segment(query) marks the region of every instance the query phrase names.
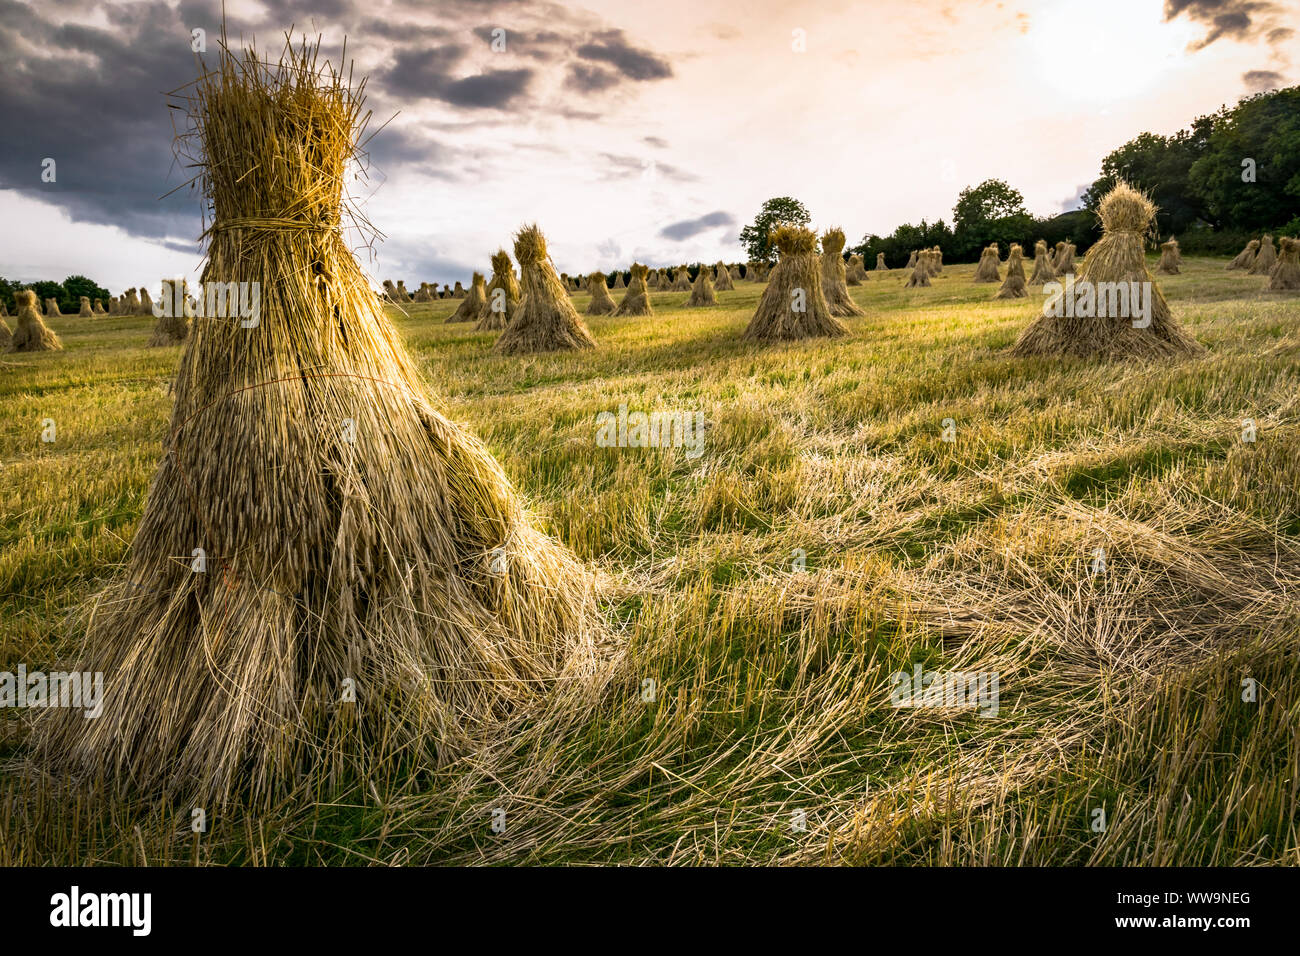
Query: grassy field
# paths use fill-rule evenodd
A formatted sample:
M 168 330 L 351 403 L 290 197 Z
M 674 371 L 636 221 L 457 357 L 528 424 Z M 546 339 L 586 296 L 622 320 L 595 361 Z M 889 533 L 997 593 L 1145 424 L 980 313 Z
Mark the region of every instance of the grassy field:
M 190 833 L 190 810 L 36 785 L 23 771 L 24 713 L 5 711 L 0 799 L 0 863 L 463 863 L 1240 864 L 1300 862 L 1300 299 L 1263 293 L 1265 279 L 1224 272 L 1224 260 L 1188 259 L 1182 275 L 1160 281 L 1179 318 L 1208 349 L 1206 357 L 1173 365 L 1013 360 L 1003 354 L 1043 301 L 992 302 L 995 286 L 972 283 L 973 265 L 949 266 L 931 289 L 905 290 L 900 269 L 851 290 L 866 311 L 845 339 L 762 349 L 739 341 L 762 287 L 743 281 L 713 309 L 683 310 L 686 293 L 654 293 L 655 317 L 588 320 L 600 348 L 591 353 L 504 359 L 489 351 L 495 335 L 444 323 L 456 301 L 409 307 L 393 317 L 426 372 L 432 401 L 483 439 L 530 501 L 540 524 L 602 573 L 609 628 L 607 683 L 578 701 L 564 692 L 503 730 L 498 747 L 452 766 L 378 777 L 340 793 L 303 794 L 267 812 L 212 807 L 207 834 Z M 65 665 L 73 640 L 64 621 L 122 567 L 165 436 L 177 349 L 145 349 L 152 318 L 53 319 L 66 352 L 4 357 L 0 369 L 0 669 Z M 892 708 L 890 674 L 919 664 L 931 670 L 996 672 L 1001 696 L 996 717 L 956 708 Z M 705 413 L 705 450 L 597 447 L 596 415 L 630 409 Z M 40 441 L 45 418 L 56 422 L 56 442 Z M 1257 441 L 1242 441 L 1243 419 L 1255 421 Z M 493 833 L 493 810 L 505 810 L 505 832 Z

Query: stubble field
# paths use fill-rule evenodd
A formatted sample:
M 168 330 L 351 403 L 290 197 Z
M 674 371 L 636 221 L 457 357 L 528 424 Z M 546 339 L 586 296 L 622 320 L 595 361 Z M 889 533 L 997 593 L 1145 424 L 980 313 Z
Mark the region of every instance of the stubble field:
M 850 290 L 864 310 L 845 339 L 760 348 L 739 340 L 763 286 L 741 281 L 712 308 L 682 309 L 687 293 L 655 292 L 652 318 L 587 318 L 596 351 L 506 359 L 490 352 L 494 334 L 445 323 L 455 299 L 390 311 L 424 370 L 433 403 L 482 439 L 529 501 L 541 524 L 600 572 L 609 632 L 600 687 L 558 691 L 542 708 L 508 723 L 492 750 L 446 766 L 396 769 L 339 793 L 301 794 L 268 812 L 211 807 L 207 834 L 190 832 L 190 808 L 36 786 L 23 767 L 26 713 L 5 710 L 0 792 L 0 863 L 472 863 L 1237 864 L 1298 862 L 1300 684 L 1300 299 L 1263 293 L 1264 278 L 1224 272 L 1224 260 L 1186 258 L 1183 275 L 1158 279 L 1177 316 L 1209 353 L 1179 364 L 1020 361 L 1004 353 L 1044 300 L 991 301 L 996 286 L 971 282 L 974 265 L 948 265 L 931 289 L 905 290 L 899 269 Z M 151 316 L 51 319 L 66 351 L 2 357 L 0 378 L 0 664 L 69 665 L 72 615 L 121 569 L 166 435 L 177 349 L 147 349 Z M 998 674 L 997 715 L 964 709 L 891 707 L 892 673 L 923 669 Z M 704 414 L 704 449 L 599 447 L 596 417 L 620 409 Z M 55 421 L 56 441 L 41 441 L 45 419 Z

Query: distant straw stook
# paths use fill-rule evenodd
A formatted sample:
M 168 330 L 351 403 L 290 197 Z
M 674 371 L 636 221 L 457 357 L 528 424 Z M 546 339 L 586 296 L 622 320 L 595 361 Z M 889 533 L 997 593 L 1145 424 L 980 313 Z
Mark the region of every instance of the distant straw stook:
M 521 299 L 515 315 L 503 331 L 493 350 L 501 354 L 512 354 L 587 349 L 595 347 L 595 340 L 577 312 L 565 287 L 550 260 L 544 236 L 535 224 L 524 227 L 516 236 L 515 253 L 521 272 Z
M 1011 352 L 1018 356 L 1073 356 L 1109 359 L 1136 358 L 1171 358 L 1201 354 L 1205 349 L 1180 326 L 1147 268 L 1143 238 L 1155 215 L 1155 205 L 1144 195 L 1121 181 L 1102 200 L 1097 211 L 1105 234 L 1088 250 L 1074 286 L 1062 287 L 1061 296 L 1071 289 L 1092 293 L 1092 310 L 1066 309 L 1059 296 L 1022 334 Z M 1133 285 L 1148 303 L 1150 314 L 1146 319 L 1133 315 L 1127 304 Z M 1123 297 L 1108 298 L 1103 291 L 1108 287 L 1119 291 Z M 1074 247 L 1066 243 L 1066 255 Z

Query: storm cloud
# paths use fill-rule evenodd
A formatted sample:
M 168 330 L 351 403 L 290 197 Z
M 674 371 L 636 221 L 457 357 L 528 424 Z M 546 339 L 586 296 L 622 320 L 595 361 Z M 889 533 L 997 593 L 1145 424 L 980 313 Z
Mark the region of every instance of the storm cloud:
M 216 48 L 224 8 L 229 36 L 237 43 L 257 36 L 261 53 L 274 57 L 288 24 L 311 36 L 323 35 L 323 54 L 337 58 L 347 37 L 347 59 L 371 78 L 368 88 L 378 124 L 389 124 L 367 147 L 367 157 L 383 168 L 381 178 L 408 171 L 443 179 L 462 178 L 469 163 L 454 163 L 454 151 L 438 133 L 473 123 L 510 121 L 526 112 L 584 122 L 600 121 L 601 109 L 583 110 L 578 101 L 672 74 L 666 62 L 585 14 L 514 0 L 440 0 L 435 18 L 424 4 L 396 0 L 380 18 L 367 0 L 268 0 L 241 18 L 217 0 L 149 0 L 93 5 L 107 23 L 87 26 L 77 3 L 36 5 L 0 0 L 0 127 L 10 132 L 6 148 L 0 152 L 0 190 L 11 190 L 61 206 L 73 220 L 118 226 L 131 234 L 175 247 L 201 231 L 199 202 L 185 185 L 194 174 L 173 155 L 173 138 L 187 123 L 183 112 L 167 109 L 167 94 L 190 83 L 198 71 L 191 30 L 204 30 L 209 62 Z M 54 182 L 42 181 L 46 160 L 54 160 Z M 410 107 L 423 105 L 435 115 L 417 118 Z M 657 172 L 678 179 L 680 171 L 662 165 Z

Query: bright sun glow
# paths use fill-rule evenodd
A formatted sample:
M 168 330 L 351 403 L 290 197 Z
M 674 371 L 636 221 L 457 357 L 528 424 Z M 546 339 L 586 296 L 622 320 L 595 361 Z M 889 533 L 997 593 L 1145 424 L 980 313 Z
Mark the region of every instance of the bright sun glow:
M 1180 22 L 1163 23 L 1163 0 L 1091 0 L 1083 5 L 1053 2 L 1033 11 L 1030 28 L 1025 38 L 1033 50 L 1037 73 L 1056 94 L 1105 108 L 1152 90 L 1179 65 L 1193 32 Z

